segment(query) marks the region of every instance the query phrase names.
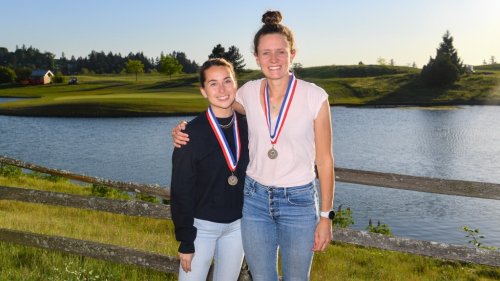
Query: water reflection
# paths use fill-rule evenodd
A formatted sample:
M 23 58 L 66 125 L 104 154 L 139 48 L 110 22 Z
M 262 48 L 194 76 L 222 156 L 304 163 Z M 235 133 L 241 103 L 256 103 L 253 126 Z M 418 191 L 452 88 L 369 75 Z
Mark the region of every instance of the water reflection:
M 19 100 L 28 99 L 26 98 L 18 98 L 4 97 L 0 97 L 0 103 L 4 103 L 11 102 Z

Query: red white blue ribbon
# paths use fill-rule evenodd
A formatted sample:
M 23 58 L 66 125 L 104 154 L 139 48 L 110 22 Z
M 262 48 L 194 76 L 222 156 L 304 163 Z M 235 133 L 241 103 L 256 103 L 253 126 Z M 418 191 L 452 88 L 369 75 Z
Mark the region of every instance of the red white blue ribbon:
M 272 144 L 274 145 L 277 141 L 281 131 L 284 125 L 288 112 L 294 96 L 295 90 L 297 83 L 297 81 L 293 73 L 290 73 L 290 77 L 288 86 L 279 112 L 275 126 L 273 132 L 271 129 L 271 115 L 269 101 L 268 84 L 266 80 L 265 90 L 263 94 L 265 103 L 264 104 L 266 119 Z
M 233 131 L 235 143 L 236 151 L 236 159 L 234 156 L 222 130 L 210 106 L 206 113 L 207 118 L 212 129 L 218 141 L 221 148 L 227 164 L 231 172 L 234 172 L 237 166 L 240 156 L 241 146 L 239 130 L 237 118 L 236 113 L 233 112 L 234 123 L 233 127 Z

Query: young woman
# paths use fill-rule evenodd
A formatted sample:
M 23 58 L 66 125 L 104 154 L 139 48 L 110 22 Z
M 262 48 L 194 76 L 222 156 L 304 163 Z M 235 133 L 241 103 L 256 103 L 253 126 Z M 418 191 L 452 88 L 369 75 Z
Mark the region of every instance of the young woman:
M 281 255 L 283 280 L 309 280 L 313 251 L 323 251 L 332 239 L 333 200 L 335 184 L 334 179 L 334 165 L 332 149 L 332 132 L 330 110 L 327 93 L 318 86 L 298 79 L 289 71 L 296 53 L 293 35 L 289 28 L 281 24 L 282 16 L 279 11 L 267 11 L 262 18 L 263 25 L 254 38 L 254 56 L 265 78 L 248 82 L 239 89 L 234 107 L 238 111 L 245 112 L 248 120 L 250 161 L 245 182 L 242 227 L 243 245 L 247 262 L 254 281 L 278 281 L 277 264 L 278 249 Z M 190 139 L 180 132 L 178 127 L 173 130 L 176 145 L 182 145 Z M 319 203 L 315 179 L 315 164 L 317 168 L 319 180 Z
M 248 160 L 247 124 L 244 116 L 235 113 L 232 108 L 237 87 L 233 66 L 223 59 L 210 59 L 201 66 L 200 73 L 201 94 L 209 101 L 209 108 L 186 125 L 186 131 L 192 136 L 189 144 L 175 149 L 172 158 L 171 201 L 171 209 L 175 230 L 176 238 L 180 243 L 178 252 L 180 260 L 179 280 L 206 280 L 208 272 L 213 259 L 215 263 L 214 280 L 237 280 L 239 275 L 243 258 L 242 238 L 240 229 L 243 199 L 243 188 Z

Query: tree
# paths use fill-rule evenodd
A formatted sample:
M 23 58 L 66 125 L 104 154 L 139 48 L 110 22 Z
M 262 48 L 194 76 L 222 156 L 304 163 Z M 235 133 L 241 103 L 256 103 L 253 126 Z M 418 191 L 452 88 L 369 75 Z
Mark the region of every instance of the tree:
M 144 65 L 140 60 L 136 60 L 130 59 L 126 62 L 125 66 L 127 73 L 134 73 L 136 77 L 136 83 L 137 81 L 138 73 L 144 73 Z
M 381 57 L 380 56 L 377 60 L 377 62 L 378 64 L 383 66 L 387 64 L 386 59 Z
M 490 59 L 490 64 L 496 64 L 495 57 L 496 56 L 491 56 Z
M 209 56 L 209 59 L 216 58 L 224 58 L 225 56 L 225 49 L 220 43 L 213 48 L 212 52 Z
M 18 81 L 21 82 L 29 80 L 30 77 L 32 72 L 32 69 L 28 67 L 21 67 L 16 69 L 15 70 L 15 71 L 17 78 Z
M 182 73 L 182 66 L 179 62 L 178 60 L 171 56 L 163 56 L 160 58 L 160 62 L 159 71 L 167 75 L 171 78 L 172 74 Z
M 303 69 L 303 65 L 301 63 L 297 62 L 296 62 L 294 63 L 293 63 L 292 67 L 293 71 L 296 76 L 300 76 L 302 73 Z
M 184 73 L 197 73 L 199 66 L 195 61 L 188 60 L 186 54 L 182 52 L 178 52 L 174 51 L 171 55 L 173 57 L 178 60 L 182 67 Z
M 10 83 L 15 81 L 16 77 L 15 71 L 8 67 L 0 66 L 0 83 Z
M 234 46 L 230 46 L 228 50 L 225 54 L 225 59 L 232 63 L 234 68 L 237 73 L 239 73 L 243 70 L 246 65 L 244 62 L 243 56 L 240 53 L 238 48 L 233 45 Z
M 450 34 L 449 31 L 446 31 L 442 38 L 444 42 L 441 42 L 439 47 L 437 51 L 436 57 L 441 56 L 445 56 L 450 58 L 451 62 L 458 70 L 460 74 L 462 74 L 466 71 L 462 63 L 460 58 L 459 58 L 456 50 L 453 45 L 453 38 Z
M 423 66 L 421 73 L 421 78 L 426 85 L 433 87 L 447 86 L 452 85 L 455 81 L 459 80 L 461 74 L 465 73 L 465 69 L 453 45 L 453 37 L 451 37 L 448 30 L 442 37 L 443 41 L 437 50 L 435 59 L 431 57 L 428 64 Z
M 209 58 L 223 58 L 225 59 L 232 64 L 236 72 L 239 73 L 243 70 L 246 65 L 244 62 L 243 56 L 239 53 L 239 49 L 233 45 L 229 47 L 228 51 L 226 52 L 224 47 L 220 44 L 218 44 L 213 48 L 212 52 L 209 56 Z

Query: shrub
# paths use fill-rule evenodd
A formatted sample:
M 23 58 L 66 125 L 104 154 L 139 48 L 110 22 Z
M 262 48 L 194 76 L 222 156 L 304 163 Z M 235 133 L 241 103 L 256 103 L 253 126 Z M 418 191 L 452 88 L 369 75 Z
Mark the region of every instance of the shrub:
M 28 67 L 19 67 L 21 68 L 16 68 L 15 71 L 17 77 L 17 81 L 20 81 L 18 82 L 29 80 L 30 77 L 32 72 L 32 69 Z
M 373 220 L 369 219 L 369 224 L 366 229 L 368 232 L 382 234 L 388 236 L 393 236 L 392 232 L 390 228 L 387 224 L 381 224 L 380 220 L 378 221 L 377 226 L 373 226 L 372 221 Z
M 16 79 L 16 73 L 11 68 L 3 66 L 0 66 L 0 83 L 11 83 L 15 81 Z
M 335 217 L 332 222 L 333 225 L 342 228 L 348 228 L 349 226 L 354 224 L 354 220 L 352 218 L 352 211 L 349 207 L 343 210 L 341 205 L 340 205 L 335 215 Z
M 160 199 L 154 196 L 152 196 L 140 193 L 136 193 L 135 197 L 140 200 L 143 201 L 154 203 L 159 203 L 160 201 Z
M 481 240 L 485 238 L 485 236 L 479 234 L 479 230 L 478 228 L 474 229 L 470 228 L 467 226 L 463 226 L 462 229 L 468 234 L 464 237 L 471 239 L 467 243 L 474 245 L 475 248 L 478 248 L 492 250 L 496 250 L 499 248 L 492 246 L 486 246 L 482 244 Z
M 95 196 L 102 197 L 110 198 L 114 198 L 129 199 L 130 197 L 126 192 L 112 188 L 109 187 L 101 184 L 92 184 L 91 190 L 91 194 Z
M 21 168 L 14 166 L 0 163 L 0 174 L 1 176 L 13 178 L 18 177 L 23 173 Z
M 65 83 L 65 78 L 61 72 L 56 72 L 56 73 L 52 78 L 53 83 Z

